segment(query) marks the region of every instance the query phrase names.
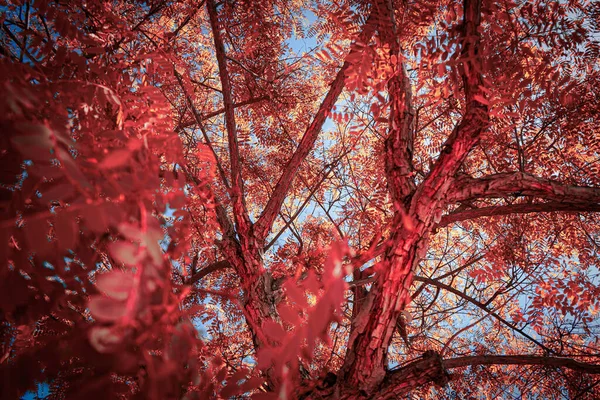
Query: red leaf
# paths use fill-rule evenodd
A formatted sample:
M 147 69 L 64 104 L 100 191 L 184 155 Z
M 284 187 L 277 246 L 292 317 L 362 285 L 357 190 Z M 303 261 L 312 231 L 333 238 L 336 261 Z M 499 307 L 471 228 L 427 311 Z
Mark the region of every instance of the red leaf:
M 91 230 L 98 233 L 102 233 L 106 231 L 108 227 L 108 223 L 102 207 L 94 206 L 90 206 L 82 208 L 81 213 L 87 227 Z
M 220 394 L 220 398 L 227 399 L 239 394 L 243 393 L 242 388 L 236 384 L 238 383 L 229 382 L 221 389 Z
M 223 366 L 218 372 L 216 375 L 216 378 L 217 382 L 222 382 L 225 378 L 227 374 L 227 366 Z
M 116 300 L 126 300 L 128 297 L 133 285 L 134 278 L 132 274 L 116 270 L 98 276 L 96 283 L 97 288 L 108 296 Z
M 62 200 L 67 198 L 75 193 L 73 185 L 69 184 L 63 184 L 59 185 L 53 185 L 46 189 L 41 190 L 42 196 L 41 200 L 45 202 Z
M 244 393 L 255 389 L 259 387 L 263 384 L 264 380 L 264 378 L 260 377 L 254 377 L 247 380 L 242 384 L 240 386 L 241 390 L 242 388 L 242 393 Z
M 26 239 L 29 246 L 29 250 L 35 252 L 38 256 L 42 257 L 51 253 L 52 247 L 48 239 L 48 226 L 46 218 L 29 218 L 26 222 L 24 229 Z
M 103 47 L 91 47 L 84 50 L 89 54 L 97 55 L 98 54 L 103 54 L 105 51 Z
M 295 325 L 299 322 L 300 319 L 298 311 L 294 308 L 288 305 L 283 305 L 279 306 L 278 309 L 280 315 L 283 321 L 290 324 Z
M 98 166 L 101 169 L 111 169 L 122 166 L 128 162 L 130 158 L 131 151 L 127 150 L 115 150 L 106 157 Z
M 79 231 L 78 227 L 74 219 L 74 214 L 66 212 L 62 212 L 55 217 L 54 222 L 54 227 L 57 240 L 61 249 L 70 250 L 74 249 Z
M 112 256 L 119 262 L 121 262 L 128 266 L 135 266 L 144 256 L 144 252 L 139 250 L 139 246 L 135 245 L 131 243 L 121 241 L 119 242 L 111 243 L 109 247 L 109 251 Z
M 44 125 L 28 123 L 20 123 L 15 126 L 17 132 L 22 133 L 21 135 L 13 136 L 11 140 L 20 153 L 24 156 L 33 160 L 46 160 L 50 158 L 50 149 L 52 148 L 53 144 L 51 139 L 52 133 L 50 129 Z
M 263 328 L 265 335 L 269 336 L 271 338 L 276 341 L 279 341 L 284 338 L 286 333 L 281 325 L 275 322 L 266 320 L 263 324 Z
M 261 392 L 253 394 L 251 398 L 254 400 L 275 400 L 279 398 L 277 393 L 265 392 Z
M 286 296 L 294 302 L 300 307 L 307 307 L 308 305 L 305 294 L 301 290 L 297 288 L 293 282 L 289 281 L 284 284 L 286 292 Z
M 302 286 L 303 286 L 314 295 L 317 295 L 322 285 L 321 284 L 318 280 L 314 271 L 309 271 L 307 275 L 307 278 L 302 282 Z
M 343 273 L 342 264 L 343 258 L 348 252 L 348 248 L 346 243 L 342 241 L 338 241 L 333 243 L 330 248 L 328 257 L 325 263 L 325 269 L 328 274 L 334 278 L 341 278 Z
M 480 95 L 474 95 L 474 100 L 482 104 L 486 105 L 490 105 L 490 102 L 482 96 Z
M 122 335 L 118 333 L 116 329 L 109 327 L 97 327 L 92 328 L 90 332 L 90 343 L 98 352 L 103 353 L 108 353 L 114 350 L 117 345 L 121 343 L 122 339 Z
M 92 315 L 96 320 L 104 322 L 112 322 L 125 316 L 126 310 L 126 304 L 124 301 L 120 301 L 100 295 L 93 295 L 88 302 L 88 307 Z

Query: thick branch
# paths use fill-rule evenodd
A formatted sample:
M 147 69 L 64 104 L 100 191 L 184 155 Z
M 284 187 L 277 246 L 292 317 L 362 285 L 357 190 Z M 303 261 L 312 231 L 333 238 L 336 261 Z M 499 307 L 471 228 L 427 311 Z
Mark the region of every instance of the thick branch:
M 191 285 L 201 280 L 206 276 L 214 272 L 225 269 L 232 268 L 231 264 L 226 260 L 222 260 L 211 264 L 207 266 L 190 277 L 186 283 Z
M 483 95 L 481 88 L 483 80 L 479 63 L 478 50 L 480 38 L 478 30 L 481 17 L 481 0 L 464 0 L 463 41 L 461 58 L 464 66 L 461 72 L 465 88 L 466 106 L 465 117 L 448 139 L 443 150 L 431 172 L 417 189 L 412 197 L 408 212 L 397 206 L 400 212 L 396 215 L 391 246 L 386 250 L 384 261 L 380 267 L 381 273 L 373 286 L 358 315 L 353 321 L 351 334 L 348 343 L 348 350 L 342 374 L 348 384 L 370 393 L 384 379 L 388 348 L 392 338 L 400 312 L 405 309 L 411 298 L 409 293 L 413 278 L 413 271 L 426 250 L 427 238 L 434 225 L 434 214 L 447 204 L 445 199 L 450 188 L 451 179 L 488 125 L 489 118 L 486 105 L 475 99 Z M 396 203 L 401 199 L 394 199 Z
M 374 398 L 379 399 L 395 399 L 424 384 L 432 382 L 440 386 L 445 385 L 452 377 L 447 373 L 446 369 L 458 368 L 479 365 L 523 365 L 559 368 L 568 368 L 574 371 L 591 374 L 600 374 L 600 365 L 581 362 L 570 358 L 527 355 L 488 355 L 468 356 L 442 360 L 438 354 L 432 351 L 427 351 L 422 358 L 398 369 L 389 372 L 378 393 Z
M 482 217 L 510 215 L 511 214 L 537 213 L 542 212 L 600 212 L 600 204 L 572 203 L 549 202 L 547 203 L 525 204 L 517 204 L 501 206 L 494 206 L 478 208 L 469 210 L 451 213 L 442 217 L 437 226 L 444 227 L 455 222 L 474 219 Z
M 600 204 L 600 187 L 591 187 L 567 185 L 558 181 L 543 178 L 520 172 L 511 172 L 491 175 L 481 178 L 462 177 L 456 180 L 455 189 L 451 197 L 451 201 L 465 201 L 483 198 L 503 198 L 511 196 L 535 196 L 550 201 L 574 204 Z
M 345 85 L 345 81 L 350 67 L 352 63 L 348 60 L 356 60 L 359 56 L 362 47 L 357 46 L 356 44 L 367 44 L 374 32 L 375 28 L 373 21 L 373 14 L 371 14 L 358 37 L 343 65 L 338 72 L 327 94 L 321 104 L 313 120 L 306 130 L 302 138 L 298 147 L 282 173 L 270 198 L 261 215 L 255 225 L 255 234 L 259 240 L 263 240 L 267 237 L 276 218 L 280 210 L 282 204 L 292 184 L 294 178 L 301 164 L 311 151 L 325 121 L 328 113 L 335 104 Z
M 481 0 L 464 0 L 463 41 L 461 54 L 462 66 L 460 70 L 464 86 L 466 105 L 465 113 L 463 118 L 446 141 L 437 161 L 415 195 L 413 203 L 418 218 L 426 223 L 430 222 L 432 205 L 439 205 L 441 199 L 445 198 L 449 190 L 450 178 L 454 176 L 473 147 L 477 144 L 482 133 L 489 125 L 488 107 L 480 101 L 486 96 L 482 90 L 483 82 L 479 57 L 480 37 L 478 30 L 481 20 Z
M 444 363 L 440 355 L 434 351 L 431 350 L 424 353 L 422 358 L 408 364 L 399 369 L 388 372 L 388 373 L 377 394 L 374 398 L 378 399 L 398 399 L 412 390 L 430 382 L 434 382 L 440 386 L 446 385 L 450 379 L 450 375 L 446 372 Z
M 388 126 L 388 136 L 385 142 L 385 165 L 389 191 L 395 204 L 404 208 L 404 202 L 414 191 L 416 187 L 413 178 L 413 136 L 414 130 L 413 126 L 414 110 L 412 102 L 412 89 L 400 49 L 393 8 L 390 0 L 380 0 L 375 3 L 380 16 L 378 31 L 383 43 L 387 44 L 390 49 L 390 64 L 394 70 L 394 75 L 388 80 L 388 92 L 390 100 L 390 108 Z M 397 60 L 395 64 L 391 62 L 393 56 Z
M 600 374 L 600 365 L 581 362 L 570 358 L 558 357 L 550 357 L 527 355 L 482 355 L 480 356 L 467 356 L 444 360 L 444 366 L 447 368 L 456 368 L 473 365 L 535 365 L 558 368 L 568 368 L 580 372 L 591 374 Z

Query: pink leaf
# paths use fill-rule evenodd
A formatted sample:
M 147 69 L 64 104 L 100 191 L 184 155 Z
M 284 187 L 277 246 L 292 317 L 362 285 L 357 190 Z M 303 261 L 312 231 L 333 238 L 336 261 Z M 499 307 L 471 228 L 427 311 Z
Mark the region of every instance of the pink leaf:
M 118 300 L 126 300 L 133 286 L 133 275 L 125 272 L 115 270 L 98 276 L 96 284 L 97 288 L 113 299 Z
M 482 104 L 486 105 L 490 105 L 490 102 L 482 96 L 480 95 L 474 95 L 474 100 Z
M 112 256 L 118 261 L 123 263 L 128 266 L 134 266 L 144 257 L 144 252 L 140 251 L 139 247 L 131 243 L 123 242 L 122 241 L 113 243 L 109 246 L 109 251 Z
M 99 169 L 112 169 L 121 166 L 125 164 L 129 161 L 131 152 L 128 150 L 115 150 L 106 157 L 99 165 Z
M 78 227 L 74 219 L 74 214 L 64 212 L 59 214 L 55 218 L 54 224 L 55 234 L 60 248 L 66 250 L 73 249 L 76 244 L 79 231 Z
M 108 353 L 114 350 L 117 345 L 120 344 L 123 338 L 121 334 L 117 332 L 114 328 L 106 327 L 101 327 L 97 326 L 92 328 L 90 332 L 90 343 L 98 352 L 103 353 Z
M 98 321 L 109 322 L 119 319 L 125 316 L 126 310 L 126 304 L 124 301 L 120 301 L 99 295 L 93 295 L 88 302 L 88 307 L 93 317 Z

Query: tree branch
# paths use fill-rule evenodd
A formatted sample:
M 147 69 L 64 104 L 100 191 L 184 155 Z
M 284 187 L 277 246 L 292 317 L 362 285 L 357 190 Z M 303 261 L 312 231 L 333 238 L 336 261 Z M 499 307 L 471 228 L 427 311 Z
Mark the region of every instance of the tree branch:
M 374 398 L 378 400 L 397 398 L 422 385 L 432 382 L 440 386 L 447 384 L 452 377 L 446 370 L 456 368 L 479 365 L 523 365 L 559 368 L 568 368 L 574 371 L 590 374 L 600 374 L 600 365 L 581 362 L 570 358 L 537 356 L 533 355 L 484 355 L 460 357 L 443 360 L 435 351 L 428 351 L 423 354 L 423 357 L 400 368 L 389 372 L 380 389 Z
M 385 166 L 386 176 L 391 197 L 396 205 L 401 205 L 414 191 L 416 187 L 413 177 L 413 135 L 414 131 L 413 122 L 415 112 L 412 102 L 412 88 L 400 48 L 392 4 L 389 0 L 380 0 L 373 6 L 378 8 L 380 17 L 378 33 L 384 43 L 388 44 L 390 49 L 390 64 L 395 70 L 394 74 L 389 80 L 387 89 L 390 99 L 390 108 L 388 124 L 388 136 L 385 142 Z M 392 56 L 397 60 L 395 64 L 391 63 Z
M 221 83 L 225 114 L 225 122 L 227 131 L 231 170 L 231 192 L 234 217 L 242 243 L 246 238 L 252 225 L 245 205 L 243 183 L 241 175 L 241 161 L 239 150 L 231 84 L 227 68 L 224 44 L 221 35 L 217 12 L 217 8 L 214 0 L 207 0 L 207 6 L 214 42 Z
M 600 374 L 600 365 L 581 362 L 571 358 L 561 357 L 550 357 L 530 355 L 480 355 L 478 356 L 467 356 L 444 360 L 444 366 L 447 368 L 456 368 L 473 365 L 536 365 L 548 367 L 562 368 L 563 367 L 571 369 L 575 371 L 591 374 Z
M 460 69 L 465 91 L 466 109 L 462 120 L 447 139 L 437 161 L 415 194 L 412 205 L 416 208 L 416 216 L 426 224 L 430 222 L 433 213 L 431 211 L 432 207 L 440 204 L 442 199 L 446 197 L 449 190 L 449 178 L 454 176 L 471 150 L 478 142 L 483 131 L 487 129 L 489 122 L 488 106 L 484 103 L 483 80 L 479 58 L 480 34 L 478 30 L 481 20 L 481 0 L 464 0 L 463 39 L 461 54 L 462 67 Z
M 274 190 L 262 213 L 256 223 L 254 229 L 256 235 L 259 240 L 263 240 L 267 237 L 276 218 L 283 202 L 291 186 L 294 178 L 301 164 L 311 151 L 325 121 L 328 113 L 335 104 L 345 85 L 345 80 L 352 62 L 349 60 L 356 60 L 359 56 L 361 49 L 357 44 L 366 44 L 370 39 L 374 32 L 375 28 L 373 13 L 372 12 L 354 44 L 343 65 L 338 72 L 327 94 L 321 104 L 313 120 L 306 130 L 302 138 L 298 147 L 286 166 L 276 185 Z
M 549 212 L 600 212 L 600 204 L 586 204 L 551 202 L 546 203 L 526 204 L 517 204 L 501 206 L 494 206 L 478 208 L 474 209 L 451 213 L 442 217 L 437 227 L 444 227 L 453 223 L 461 221 L 474 219 L 482 217 L 499 216 L 514 214 Z
M 192 285 L 197 282 L 201 280 L 206 276 L 214 272 L 225 269 L 232 268 L 231 264 L 226 260 L 220 260 L 222 261 L 215 262 L 207 266 L 190 277 L 186 284 Z
M 260 102 L 269 99 L 267 95 L 256 97 L 237 103 L 233 104 L 233 108 L 238 108 L 243 106 L 252 104 Z M 221 108 L 219 109 L 200 116 L 199 121 L 203 122 L 209 119 L 224 113 L 226 109 Z M 182 129 L 190 127 L 199 123 L 198 118 L 194 118 L 182 123 L 177 127 L 175 129 L 176 133 L 182 130 Z
M 416 276 L 414 280 L 430 284 L 450 292 L 474 305 L 495 318 L 503 324 L 513 330 L 519 333 L 534 343 L 542 349 L 550 353 L 555 353 L 555 352 L 526 333 L 521 329 L 512 324 L 496 313 L 490 310 L 482 303 L 458 290 L 451 286 L 445 284 L 433 279 L 424 277 Z
M 447 140 L 435 166 L 410 198 L 410 207 L 407 213 L 404 204 L 398 204 L 406 199 L 394 199 L 397 212 L 394 218 L 392 245 L 386 250 L 384 260 L 380 267 L 381 272 L 365 300 L 357 317 L 353 320 L 346 359 L 341 371 L 344 378 L 349 384 L 367 392 L 373 391 L 385 377 L 388 348 L 400 313 L 411 300 L 410 292 L 414 271 L 425 249 L 426 239 L 434 226 L 434 215 L 446 205 L 446 197 L 450 189 L 449 178 L 455 175 L 470 151 L 478 141 L 481 134 L 487 128 L 489 120 L 487 106 L 479 101 L 483 98 L 482 85 L 483 81 L 478 54 L 480 35 L 478 29 L 481 18 L 481 0 L 464 0 L 464 11 L 461 58 L 463 64 L 462 75 L 465 89 L 466 105 L 465 117 Z M 384 5 L 380 5 L 375 9 L 383 9 Z
M 440 386 L 446 385 L 450 379 L 450 375 L 446 372 L 444 362 L 439 354 L 430 350 L 425 352 L 421 358 L 402 367 L 388 372 L 377 393 L 374 398 L 378 400 L 389 399 L 397 399 L 402 397 L 412 390 L 430 382 L 434 382 Z
M 600 187 L 590 187 L 569 185 L 553 180 L 543 178 L 520 172 L 505 173 L 495 174 L 481 178 L 460 177 L 456 180 L 455 189 L 449 199 L 455 202 L 474 200 L 482 198 L 504 198 L 510 196 L 536 196 L 551 201 L 574 204 L 600 204 Z
M 334 162 L 336 163 L 329 164 L 326 169 L 322 175 L 320 180 L 311 188 L 309 193 L 301 205 L 269 243 L 264 247 L 264 251 L 267 251 L 290 226 L 300 214 L 324 181 L 328 178 L 330 173 L 334 169 L 338 162 Z
M 174 74 L 180 85 L 188 104 L 191 109 L 197 123 L 202 133 L 206 143 L 210 149 L 215 159 L 216 165 L 220 176 L 223 183 L 228 190 L 230 189 L 230 185 L 218 156 L 212 144 L 204 126 L 202 122 L 202 117 L 197 109 L 193 103 L 191 98 L 187 92 L 181 74 L 174 70 Z

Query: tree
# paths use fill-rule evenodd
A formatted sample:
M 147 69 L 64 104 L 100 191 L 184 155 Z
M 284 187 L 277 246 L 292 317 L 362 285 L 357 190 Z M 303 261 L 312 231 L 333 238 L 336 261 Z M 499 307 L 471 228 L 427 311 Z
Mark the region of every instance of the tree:
M 580 1 L 336 1 L 82 1 L 2 1 L 0 51 L 2 136 L 1 239 L 2 398 L 17 398 L 40 383 L 49 384 L 54 398 L 213 398 L 403 398 L 410 394 L 423 398 L 594 398 L 600 387 L 599 308 L 600 197 L 598 115 L 600 108 L 600 6 Z

